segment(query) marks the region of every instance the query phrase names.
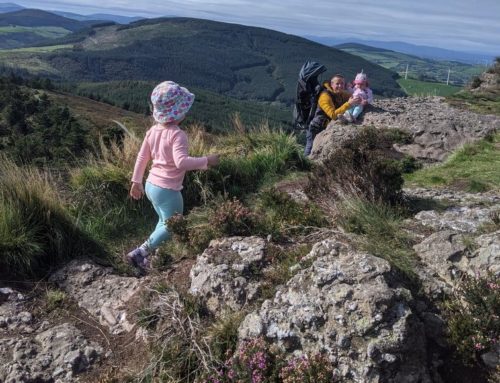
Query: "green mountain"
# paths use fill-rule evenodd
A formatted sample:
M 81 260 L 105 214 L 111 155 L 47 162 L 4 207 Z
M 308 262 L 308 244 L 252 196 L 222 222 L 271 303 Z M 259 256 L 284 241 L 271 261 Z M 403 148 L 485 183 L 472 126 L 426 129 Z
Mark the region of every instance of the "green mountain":
M 152 81 L 171 79 L 189 87 L 195 87 L 212 91 L 231 97 L 289 104 L 294 100 L 299 69 L 306 60 L 316 60 L 325 65 L 328 71 L 323 80 L 336 73 L 341 72 L 349 79 L 362 69 L 370 75 L 372 87 L 376 94 L 388 96 L 404 94 L 396 81 L 397 74 L 361 58 L 299 37 L 266 29 L 190 18 L 165 18 L 150 20 L 143 20 L 126 25 L 111 25 L 95 27 L 90 31 L 77 32 L 54 42 L 55 46 L 24 50 L 15 50 L 0 52 L 0 64 L 4 71 L 43 76 L 63 81 L 88 82 L 101 82 L 127 80 Z
M 89 26 L 89 22 L 82 22 L 57 15 L 53 13 L 35 9 L 23 9 L 18 11 L 0 14 L 0 26 L 13 26 L 36 27 L 60 27 L 73 32 Z
M 102 23 L 102 21 L 96 20 L 79 21 L 57 15 L 52 13 L 34 9 L 23 9 L 18 11 L 0 14 L 0 49 L 8 49 L 19 48 L 39 44 L 49 40 L 60 38 L 68 35 L 73 32 L 89 28 L 89 26 Z
M 444 61 L 428 59 L 394 51 L 355 43 L 343 44 L 334 46 L 343 51 L 360 57 L 394 71 L 404 78 L 408 65 L 408 78 L 415 80 L 446 83 L 448 76 L 448 71 L 450 71 L 449 83 L 455 85 L 463 86 L 470 81 L 472 77 L 480 74 L 485 70 L 484 66 L 467 64 L 455 61 Z

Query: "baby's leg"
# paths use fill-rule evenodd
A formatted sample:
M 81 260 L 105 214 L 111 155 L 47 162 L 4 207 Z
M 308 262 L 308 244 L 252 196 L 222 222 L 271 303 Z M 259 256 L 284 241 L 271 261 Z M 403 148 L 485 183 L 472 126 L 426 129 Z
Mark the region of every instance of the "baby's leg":
M 360 114 L 361 114 L 363 110 L 363 106 L 362 105 L 358 105 L 354 107 L 353 110 L 352 114 L 354 118 L 358 118 Z

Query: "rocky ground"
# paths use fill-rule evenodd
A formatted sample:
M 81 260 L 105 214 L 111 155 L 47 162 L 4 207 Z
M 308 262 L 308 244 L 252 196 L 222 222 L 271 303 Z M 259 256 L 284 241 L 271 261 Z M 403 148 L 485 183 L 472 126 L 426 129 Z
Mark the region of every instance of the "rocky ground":
M 254 271 L 268 269 L 267 251 L 270 243 L 266 237 L 235 237 L 216 240 L 195 260 L 186 260 L 173 269 L 143 277 L 121 276 L 113 270 L 84 259 L 72 261 L 53 274 L 46 284 L 28 287 L 7 281 L 0 290 L 0 382 L 103 382 L 134 374 L 144 368 L 148 361 L 148 334 L 140 324 L 145 292 L 157 284 L 184 286 L 189 293 L 200 298 L 215 316 L 254 306 L 244 319 L 238 330 L 240 340 L 261 336 L 294 354 L 327 349 L 340 374 L 349 382 L 434 383 L 447 382 L 485 382 L 480 376 L 469 376 L 465 370 L 455 374 L 446 369 L 446 356 L 449 349 L 444 335 L 444 323 L 432 300 L 450 291 L 461 274 L 489 270 L 500 273 L 500 230 L 488 231 L 486 227 L 494 227 L 500 216 L 500 192 L 470 194 L 449 190 L 411 189 L 404 192 L 410 198 L 443 202 L 438 210 L 422 210 L 404 224 L 411 233 L 419 260 L 418 273 L 426 299 L 415 296 L 398 282 L 398 278 L 387 261 L 356 249 L 353 237 L 337 230 L 324 230 L 308 237 L 313 249 L 293 267 L 295 275 L 285 284 L 277 287 L 275 294 L 254 307 L 263 286 Z M 500 118 L 452 110 L 438 98 L 378 101 L 372 111 L 366 114 L 363 123 L 378 126 L 404 128 L 414 137 L 414 143 L 398 148 L 403 152 L 432 161 L 439 161 L 464 142 L 477 139 L 500 127 Z M 338 140 L 339 128 L 349 136 L 348 128 L 333 126 L 322 133 L 314 146 L 314 157 L 320 159 L 333 149 L 327 143 Z M 64 303 L 54 310 L 48 307 L 46 290 L 57 289 L 65 294 Z M 484 363 L 491 368 L 500 365 L 500 349 L 483 354 Z M 305 194 L 292 190 L 303 198 Z

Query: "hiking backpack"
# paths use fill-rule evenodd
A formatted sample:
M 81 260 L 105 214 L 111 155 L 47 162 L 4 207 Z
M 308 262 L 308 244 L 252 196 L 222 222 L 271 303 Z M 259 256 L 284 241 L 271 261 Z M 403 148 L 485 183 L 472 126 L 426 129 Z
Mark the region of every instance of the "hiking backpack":
M 307 129 L 314 115 L 317 106 L 318 98 L 322 88 L 318 81 L 318 76 L 326 71 L 326 67 L 316 62 L 310 61 L 305 62 L 300 71 L 297 86 L 296 98 L 293 113 L 293 123 L 294 129 L 303 130 Z

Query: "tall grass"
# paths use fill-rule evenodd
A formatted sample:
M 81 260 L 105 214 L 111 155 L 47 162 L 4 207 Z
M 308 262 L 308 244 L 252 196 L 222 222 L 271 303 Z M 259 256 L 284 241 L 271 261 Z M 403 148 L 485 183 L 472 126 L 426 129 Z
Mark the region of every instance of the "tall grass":
M 401 229 L 403 217 L 396 208 L 380 202 L 374 202 L 363 199 L 353 197 L 340 202 L 337 207 L 338 211 L 338 223 L 347 231 L 362 235 L 361 245 L 362 249 L 378 257 L 385 259 L 411 283 L 415 283 L 417 279 L 414 269 L 416 261 L 416 257 L 413 250 L 411 241 L 407 234 Z
M 47 271 L 53 266 L 64 259 L 84 254 L 97 256 L 102 254 L 102 249 L 91 239 L 79 230 L 68 212 L 60 195 L 55 186 L 55 181 L 49 172 L 27 167 L 19 167 L 3 155 L 0 156 L 0 273 L 4 277 L 29 277 L 39 275 Z
M 235 131 L 225 136 L 220 136 L 215 139 L 205 134 L 204 140 L 201 133 L 195 134 L 195 145 L 191 152 L 198 154 L 212 152 L 217 152 L 221 154 L 220 165 L 203 173 L 187 172 L 184 191 L 185 203 L 188 209 L 208 201 L 207 199 L 221 195 L 227 198 L 235 197 L 240 198 L 256 191 L 267 182 L 280 177 L 291 171 L 304 169 L 308 168 L 308 164 L 302 154 L 302 150 L 295 137 L 280 130 L 272 130 L 266 123 L 247 130 L 237 119 L 235 123 Z
M 69 182 L 72 192 L 72 212 L 77 217 L 79 226 L 94 238 L 101 242 L 104 246 L 111 248 L 124 242 L 123 237 L 145 235 L 155 224 L 154 215 L 149 203 L 145 198 L 138 202 L 131 200 L 128 196 L 130 180 L 141 141 L 133 135 L 127 133 L 121 141 L 112 141 L 106 145 L 102 139 L 99 142 L 98 154 L 89 155 L 82 166 L 73 170 Z

